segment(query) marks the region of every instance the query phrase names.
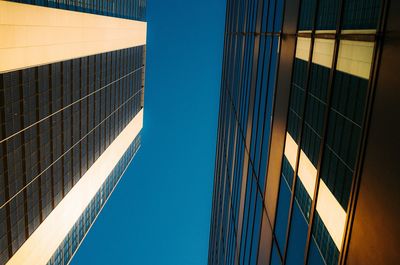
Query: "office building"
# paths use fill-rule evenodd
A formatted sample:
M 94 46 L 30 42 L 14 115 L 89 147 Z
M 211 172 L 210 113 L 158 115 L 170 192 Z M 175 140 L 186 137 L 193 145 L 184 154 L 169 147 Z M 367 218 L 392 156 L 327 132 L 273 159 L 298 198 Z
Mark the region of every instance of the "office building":
M 140 132 L 143 121 L 144 84 L 146 43 L 145 0 L 99 0 L 95 1 L 37 0 L 0 1 L 0 195 L 0 264 L 68 264 L 130 163 L 140 146 Z
M 399 86 L 400 82 L 397 66 L 400 58 L 399 21 L 400 4 L 396 1 L 364 0 L 227 0 L 222 76 L 208 263 L 213 264 L 327 264 L 395 264 L 399 262 L 400 230 L 398 224 L 400 209 L 398 148 L 397 138 L 400 132 Z

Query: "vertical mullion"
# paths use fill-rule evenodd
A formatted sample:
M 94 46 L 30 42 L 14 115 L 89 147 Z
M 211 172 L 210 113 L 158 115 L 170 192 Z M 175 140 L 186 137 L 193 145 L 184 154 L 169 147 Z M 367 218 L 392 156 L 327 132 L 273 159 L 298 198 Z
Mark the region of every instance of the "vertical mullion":
M 276 225 L 276 217 L 277 215 L 275 213 L 275 219 L 273 222 L 272 230 L 273 232 L 272 239 L 273 237 L 270 253 L 272 253 L 272 249 L 274 244 L 275 238 L 274 230 Z M 281 264 L 284 264 L 285 253 L 287 248 L 286 244 L 282 252 L 278 247 L 278 254 L 280 255 L 281 259 L 284 262 Z M 290 224 L 291 214 L 291 207 L 292 205 L 290 201 L 288 220 L 288 228 Z M 292 77 L 291 78 L 293 82 L 293 80 L 294 62 L 291 68 Z M 297 38 L 295 38 L 295 44 L 294 46 L 296 50 L 297 48 Z M 286 120 L 286 127 L 287 127 L 289 116 L 289 111 Z M 285 241 L 287 244 L 288 239 L 288 235 L 286 232 L 286 236 Z M 280 186 L 281 178 L 281 173 L 279 176 L 279 184 Z M 278 204 L 279 200 L 279 191 L 276 203 Z M 298 22 L 300 18 L 300 16 L 298 16 L 297 23 L 297 28 L 298 26 Z M 290 103 L 291 97 L 289 94 L 289 105 L 290 107 Z M 288 92 L 291 92 L 292 86 L 289 87 L 290 91 Z M 294 187 L 293 183 L 292 182 L 292 191 Z M 311 48 L 310 46 L 310 54 L 312 53 Z M 301 0 L 299 2 L 300 7 L 301 5 Z M 267 185 L 267 181 L 265 181 L 265 185 Z M 284 144 L 283 149 L 284 151 L 285 145 L 285 144 Z M 309 58 L 310 60 L 310 56 L 309 54 Z M 299 12 L 301 11 L 300 9 Z M 286 128 L 285 131 L 287 130 Z M 271 255 L 270 258 L 271 260 Z

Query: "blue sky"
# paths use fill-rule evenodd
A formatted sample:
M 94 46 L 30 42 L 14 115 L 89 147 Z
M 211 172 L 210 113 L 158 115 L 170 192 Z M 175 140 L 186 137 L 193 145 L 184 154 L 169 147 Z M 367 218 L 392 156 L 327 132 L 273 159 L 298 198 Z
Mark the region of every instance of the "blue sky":
M 142 146 L 129 168 L 78 251 L 71 264 L 75 265 L 84 264 L 131 264 L 202 265 L 207 263 L 207 259 L 214 165 L 219 96 L 225 14 L 225 1 L 215 0 L 190 1 L 184 0 L 148 0 L 147 7 L 148 28 L 144 128 L 142 132 Z

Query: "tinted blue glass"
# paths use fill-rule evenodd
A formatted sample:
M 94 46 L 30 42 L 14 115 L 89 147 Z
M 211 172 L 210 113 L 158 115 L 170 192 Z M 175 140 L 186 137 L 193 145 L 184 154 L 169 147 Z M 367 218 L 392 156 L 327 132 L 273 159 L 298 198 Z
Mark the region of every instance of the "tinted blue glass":
M 286 242 L 286 234 L 288 222 L 288 217 L 289 213 L 291 193 L 287 183 L 285 179 L 282 176 L 280 185 L 279 196 L 277 211 L 276 221 L 275 228 L 275 235 L 280 249 L 283 250 L 285 246 Z
M 268 14 L 269 4 L 270 1 L 266 0 L 264 1 L 263 10 L 263 18 L 261 28 L 261 32 L 266 32 L 267 26 L 268 16 L 264 14 Z
M 260 98 L 260 103 L 258 121 L 258 125 L 257 140 L 256 144 L 257 148 L 257 151 L 255 159 L 256 170 L 258 171 L 259 167 L 260 159 L 261 154 L 260 154 L 261 143 L 264 135 L 263 134 L 265 116 L 267 100 L 268 100 L 268 92 L 274 88 L 275 87 L 266 86 L 264 82 L 262 84 Z M 270 62 L 266 61 L 265 60 L 264 65 L 269 63 Z M 269 73 L 264 73 L 267 77 Z M 268 138 L 263 140 L 268 141 Z M 262 152 L 264 150 L 262 149 L 261 149 Z M 264 79 L 263 77 L 263 81 L 265 81 Z M 259 172 L 256 173 L 260 174 Z
M 293 206 L 293 210 L 290 231 L 286 260 L 286 264 L 289 265 L 303 264 L 304 260 L 305 252 L 305 248 L 307 237 L 308 223 L 307 225 L 306 219 L 302 213 L 296 200 Z
M 276 75 L 277 65 L 277 60 L 278 52 L 277 54 L 278 49 L 279 39 L 278 37 L 274 36 L 272 42 L 272 49 L 270 66 L 269 73 L 268 93 L 267 96 L 267 106 L 266 113 L 268 113 L 268 116 L 271 116 L 272 112 L 273 99 L 273 95 L 275 86 Z
M 278 250 L 277 246 L 274 241 L 274 243 L 272 249 L 270 265 L 281 265 L 282 263 L 280 256 L 278 252 Z
M 248 212 L 250 208 L 251 193 L 252 179 L 251 167 L 249 166 L 248 174 L 247 179 L 246 196 L 244 209 L 242 230 L 241 243 L 240 251 L 240 255 L 242 262 L 245 254 L 246 238 L 247 234 L 248 216 Z
M 281 31 L 282 23 L 283 10 L 284 0 L 277 0 L 276 7 L 275 18 L 275 22 L 274 31 L 277 32 Z
M 269 69 L 270 65 L 270 59 L 272 50 L 271 48 L 272 44 L 272 40 L 271 36 L 267 36 L 266 39 L 266 46 L 265 48 L 267 52 L 265 54 L 264 62 L 264 67 L 263 72 L 264 70 L 263 77 L 262 86 L 267 86 Z
M 263 35 L 261 35 L 260 38 L 260 42 L 259 59 L 258 64 L 257 83 L 257 87 L 261 86 L 262 82 L 263 73 L 263 69 L 265 64 L 264 57 L 265 52 L 267 52 L 269 51 L 265 49 L 266 43 L 266 37 Z
M 278 44 L 279 38 L 276 36 L 274 36 L 272 42 L 272 46 L 271 59 L 270 68 L 271 66 L 270 73 L 269 85 L 273 85 L 275 82 L 275 77 L 277 62 L 278 48 Z
M 240 147 L 240 160 L 239 160 L 237 169 L 235 172 L 234 185 L 233 198 L 232 200 L 233 210 L 236 217 L 238 216 L 238 211 L 239 197 L 242 182 L 242 178 L 243 158 L 243 150 L 244 145 L 243 141 L 240 141 L 239 145 Z M 236 220 L 237 222 L 238 218 L 236 218 Z M 236 227 L 237 227 L 237 223 L 236 223 Z
M 252 161 L 256 160 L 254 158 L 256 148 L 257 134 L 257 127 L 261 126 L 258 123 L 259 108 L 260 98 L 260 89 L 258 89 L 256 88 L 254 104 L 253 117 L 252 131 L 251 142 L 250 151 L 251 159 Z
M 253 230 L 253 235 L 252 246 L 250 264 L 256 264 L 256 261 L 258 252 L 260 233 L 262 217 L 262 209 L 263 203 L 262 205 L 263 200 L 260 193 L 258 191 L 257 194 L 256 211 L 255 216 Z
M 262 148 L 261 147 L 262 152 L 261 156 L 260 165 L 259 182 L 262 192 L 264 192 L 265 186 L 266 174 L 268 158 L 270 135 L 270 124 L 271 126 L 270 119 L 271 113 L 267 113 L 266 115 L 267 119 L 265 120 L 264 127 L 263 137 Z
M 310 243 L 309 255 L 308 262 L 309 265 L 325 265 L 325 263 L 319 250 L 314 239 L 314 237 L 312 237 L 312 239 Z
M 268 75 L 266 73 L 263 75 L 268 76 L 268 84 L 263 82 L 263 86 L 266 86 L 265 92 L 267 93 L 265 99 L 266 99 L 265 105 L 264 114 L 262 117 L 264 120 L 264 126 L 261 158 L 260 173 L 259 171 L 260 181 L 260 188 L 264 191 L 266 172 L 267 163 L 268 159 L 269 146 L 270 130 L 272 114 L 273 101 L 275 86 L 276 77 L 277 61 L 277 53 L 276 53 L 278 45 L 279 37 L 273 37 L 272 41 L 272 52 L 270 56 L 270 60 L 268 69 L 269 71 Z M 270 48 L 271 42 L 268 42 L 269 46 Z
M 258 195 L 257 189 L 257 185 L 255 176 L 253 174 L 252 181 L 252 186 L 251 195 L 250 206 L 249 204 L 250 210 L 248 220 L 248 226 L 246 240 L 246 245 L 245 260 L 244 258 L 246 265 L 249 261 L 251 248 L 252 238 L 254 235 L 253 229 L 254 229 L 253 223 L 254 219 L 255 207 L 256 201 L 255 203 L 256 197 L 257 193 Z
M 268 21 L 267 32 L 273 32 L 274 28 L 275 13 L 275 9 L 276 1 L 274 0 L 270 0 L 270 3 L 268 17 Z
M 233 261 L 234 256 L 235 252 L 236 242 L 236 236 L 234 224 L 233 220 L 231 219 L 230 231 L 229 236 L 230 236 L 229 247 L 229 253 L 227 259 L 227 264 L 231 264 Z

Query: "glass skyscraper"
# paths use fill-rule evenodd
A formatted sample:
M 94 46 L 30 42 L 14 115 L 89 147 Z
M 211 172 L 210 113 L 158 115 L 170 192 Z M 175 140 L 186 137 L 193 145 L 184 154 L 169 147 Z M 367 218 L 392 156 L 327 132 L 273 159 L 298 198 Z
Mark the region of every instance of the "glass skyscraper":
M 144 83 L 146 48 L 145 0 L 99 0 L 95 1 L 49 0 L 25 0 L 21 1 L 0 1 L 0 264 L 68 264 L 141 145 L 140 134 L 143 122 Z
M 398 143 L 400 108 L 399 76 L 397 65 L 400 59 L 399 20 L 400 4 L 396 1 L 363 0 L 227 0 L 226 22 L 213 198 L 209 247 L 209 264 L 327 264 L 396 264 L 400 259 L 400 229 L 398 225 L 400 209 Z

